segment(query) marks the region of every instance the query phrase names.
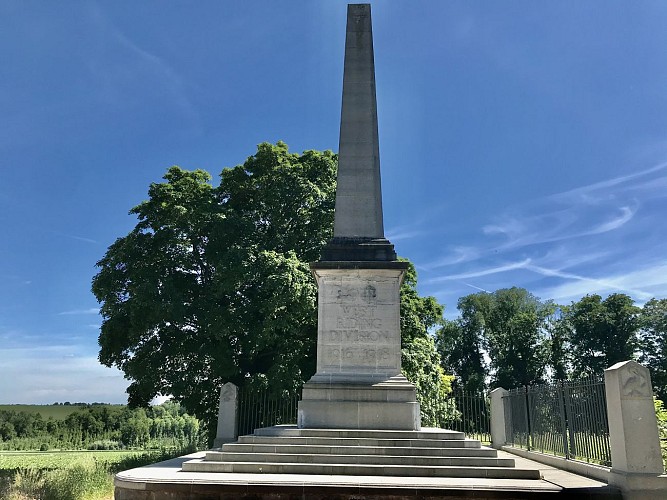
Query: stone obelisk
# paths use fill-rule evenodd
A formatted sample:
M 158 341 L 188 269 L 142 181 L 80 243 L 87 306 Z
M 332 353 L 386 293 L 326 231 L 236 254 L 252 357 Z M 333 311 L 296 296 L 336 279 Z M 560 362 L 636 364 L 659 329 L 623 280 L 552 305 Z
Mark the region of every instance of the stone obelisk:
M 317 372 L 304 386 L 302 400 L 299 404 L 298 427 L 303 428 L 384 429 L 420 430 L 420 414 L 414 387 L 401 373 L 400 308 L 399 289 L 408 264 L 397 261 L 393 245 L 384 237 L 380 173 L 374 64 L 370 4 L 348 5 L 335 217 L 334 237 L 324 250 L 320 261 L 310 264 L 318 285 L 318 323 Z

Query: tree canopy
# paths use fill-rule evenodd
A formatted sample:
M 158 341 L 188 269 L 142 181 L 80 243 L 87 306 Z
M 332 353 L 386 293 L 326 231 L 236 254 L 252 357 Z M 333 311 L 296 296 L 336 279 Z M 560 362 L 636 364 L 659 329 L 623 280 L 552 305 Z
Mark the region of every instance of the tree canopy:
M 616 362 L 632 359 L 638 346 L 637 334 L 640 326 L 639 319 L 640 308 L 634 305 L 632 298 L 625 294 L 615 293 L 603 300 L 601 296 L 596 294 L 586 296 L 564 310 L 564 319 L 570 327 L 570 342 L 572 350 L 573 373 L 577 376 L 601 373 Z
M 446 368 L 458 375 L 464 388 L 471 390 L 479 390 L 485 387 L 485 379 L 490 376 L 492 386 L 512 387 L 543 381 L 547 358 L 544 348 L 544 331 L 547 319 L 555 307 L 549 302 L 543 302 L 522 288 L 512 287 L 491 293 L 481 292 L 462 297 L 458 303 L 461 318 L 445 323 L 438 333 L 438 346 Z M 488 367 L 483 353 L 488 355 Z
M 639 316 L 640 330 L 640 362 L 649 368 L 654 389 L 659 399 L 667 401 L 667 299 L 657 299 L 653 298 L 645 303 Z
M 217 389 L 223 382 L 270 384 L 277 390 L 294 390 L 294 385 L 314 372 L 316 336 L 315 287 L 306 262 L 318 259 L 320 247 L 331 237 L 335 188 L 336 156 L 331 152 L 306 151 L 301 154 L 290 153 L 285 143 L 264 144 L 243 165 L 222 170 L 219 187 L 211 186 L 209 174 L 200 170 L 188 171 L 172 166 L 165 175 L 165 182 L 151 184 L 148 199 L 129 211 L 139 218 L 137 226 L 127 235 L 116 240 L 98 263 L 99 270 L 91 287 L 101 305 L 100 362 L 119 367 L 130 381 L 129 404 L 143 406 L 158 394 L 170 394 L 199 416 L 212 420 L 217 404 Z
M 588 295 L 568 305 L 558 305 L 549 300 L 541 301 L 524 289 L 515 287 L 492 292 L 474 293 L 461 298 L 458 303 L 459 317 L 453 320 L 446 320 L 437 333 L 437 346 L 445 372 L 456 375 L 456 384 L 467 390 L 477 390 L 497 386 L 508 388 L 549 381 L 593 375 L 601 376 L 605 369 L 619 361 L 637 359 L 650 369 L 655 393 L 662 399 L 667 397 L 667 299 L 651 299 L 639 308 L 627 294 L 613 293 L 604 299 L 598 295 Z

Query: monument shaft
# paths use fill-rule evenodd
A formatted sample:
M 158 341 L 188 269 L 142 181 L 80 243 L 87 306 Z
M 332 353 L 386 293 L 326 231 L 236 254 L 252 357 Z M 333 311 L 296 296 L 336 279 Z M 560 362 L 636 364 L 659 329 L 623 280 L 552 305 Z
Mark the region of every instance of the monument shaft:
M 381 189 L 374 61 L 370 5 L 348 5 L 341 118 L 334 233 L 334 237 L 359 237 L 384 238 Z
M 302 400 L 299 404 L 298 426 L 302 428 L 330 428 L 420 430 L 420 417 L 415 388 L 401 373 L 400 302 L 400 286 L 408 264 L 397 261 L 393 246 L 384 237 L 383 227 L 376 100 L 370 5 L 348 5 L 338 179 L 336 197 L 334 239 L 324 248 L 321 260 L 310 265 L 318 284 L 318 325 L 317 372 L 304 386 Z

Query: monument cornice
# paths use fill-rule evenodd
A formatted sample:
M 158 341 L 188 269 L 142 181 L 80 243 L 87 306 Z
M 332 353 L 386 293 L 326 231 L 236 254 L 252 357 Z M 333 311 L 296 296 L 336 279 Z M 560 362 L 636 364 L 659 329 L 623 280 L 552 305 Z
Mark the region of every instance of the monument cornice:
M 402 261 L 318 261 L 309 264 L 312 271 L 321 270 L 352 270 L 356 269 L 383 270 L 399 270 L 403 271 L 407 270 L 409 266 L 408 262 Z

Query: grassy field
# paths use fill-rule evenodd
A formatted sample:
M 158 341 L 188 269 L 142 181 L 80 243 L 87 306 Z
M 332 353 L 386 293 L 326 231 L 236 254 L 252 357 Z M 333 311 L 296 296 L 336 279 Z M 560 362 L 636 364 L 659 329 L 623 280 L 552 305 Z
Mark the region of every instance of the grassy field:
M 29 405 L 14 404 L 10 405 L 0 405 L 0 411 L 5 410 L 19 412 L 34 413 L 40 413 L 43 419 L 47 419 L 51 417 L 58 420 L 63 420 L 70 414 L 86 406 L 76 405 Z M 108 405 L 115 408 L 121 408 L 125 405 Z
M 42 452 L 4 451 L 0 453 L 0 470 L 6 470 L 29 469 L 33 468 L 40 469 L 65 469 L 77 466 L 92 466 L 98 463 L 117 464 L 130 457 L 142 455 L 144 452 L 136 451 L 64 451 Z
M 0 498 L 4 500 L 27 500 L 31 499 L 52 500 L 105 500 L 113 498 L 113 476 L 116 472 L 153 463 L 184 454 L 193 450 L 173 450 L 156 452 L 128 451 L 74 451 L 52 452 L 0 452 Z

